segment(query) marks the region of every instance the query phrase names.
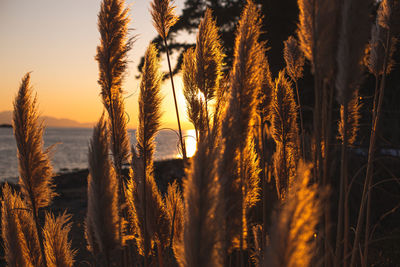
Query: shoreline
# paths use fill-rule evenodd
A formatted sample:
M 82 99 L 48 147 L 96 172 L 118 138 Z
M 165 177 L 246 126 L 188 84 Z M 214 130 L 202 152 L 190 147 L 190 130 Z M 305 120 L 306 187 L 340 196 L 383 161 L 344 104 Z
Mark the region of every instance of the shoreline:
M 50 206 L 45 210 L 57 215 L 61 214 L 65 211 L 72 216 L 72 228 L 69 237 L 72 241 L 72 248 L 77 249 L 74 266 L 88 266 L 84 263 L 90 261 L 90 254 L 86 248 L 86 241 L 84 235 L 84 228 L 85 230 L 84 220 L 86 216 L 87 206 L 87 177 L 89 173 L 88 169 L 82 169 L 70 172 L 58 174 L 53 177 L 55 188 L 57 194 L 54 198 Z M 182 159 L 169 159 L 171 160 L 154 161 L 154 176 L 159 189 L 163 195 L 166 192 L 168 184 L 176 180 L 181 186 L 184 175 L 183 163 Z M 10 183 L 10 186 L 19 192 L 19 185 L 16 183 Z M 3 263 L 3 248 L 0 248 L 0 267 Z M 127 176 L 129 172 L 129 168 L 124 168 L 123 173 Z M 1 180 L 0 184 L 1 188 L 5 182 Z M 43 211 L 41 215 L 43 216 Z

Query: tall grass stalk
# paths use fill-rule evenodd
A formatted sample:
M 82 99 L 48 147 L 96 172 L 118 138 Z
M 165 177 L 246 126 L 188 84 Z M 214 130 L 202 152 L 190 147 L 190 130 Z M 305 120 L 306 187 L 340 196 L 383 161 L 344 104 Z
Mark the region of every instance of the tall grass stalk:
M 383 100 L 386 81 L 386 76 L 390 71 L 393 64 L 392 57 L 394 50 L 392 43 L 396 41 L 393 37 L 391 28 L 396 18 L 392 16 L 393 1 L 389 0 L 383 0 L 380 5 L 377 16 L 377 22 L 375 28 L 376 32 L 372 34 L 372 41 L 376 40 L 378 43 L 371 43 L 370 52 L 371 50 L 369 68 L 375 76 L 376 82 L 372 120 L 368 158 L 366 175 L 363 187 L 363 191 L 360 205 L 352 251 L 350 265 L 351 267 L 355 266 L 357 257 L 356 253 L 357 251 L 354 246 L 358 247 L 360 239 L 363 221 L 364 213 L 367 212 L 366 217 L 366 228 L 365 236 L 366 236 L 363 260 L 364 264 L 367 264 L 368 260 L 369 232 L 370 217 L 369 212 L 370 207 L 371 187 L 373 172 L 373 163 L 375 159 L 375 148 L 379 123 Z M 382 37 L 376 35 L 380 30 L 383 31 Z M 378 84 L 379 74 L 381 77 L 378 90 Z M 384 42 L 383 50 L 379 43 Z
M 224 232 L 225 232 L 223 251 L 225 253 L 235 247 L 239 248 L 240 252 L 240 265 L 243 266 L 243 252 L 245 248 L 245 238 L 246 231 L 244 231 L 245 223 L 243 219 L 246 213 L 244 203 L 245 198 L 244 189 L 244 180 L 243 173 L 241 168 L 245 157 L 244 150 L 249 140 L 251 124 L 253 126 L 255 115 L 255 96 L 259 92 L 262 82 L 262 63 L 264 49 L 258 41 L 260 35 L 261 21 L 260 14 L 256 6 L 252 1 L 248 1 L 240 19 L 237 31 L 235 43 L 234 61 L 231 76 L 229 103 L 222 124 L 222 145 L 223 149 L 221 157 L 219 161 L 219 176 L 221 187 L 221 203 L 225 208 L 220 209 L 225 212 Z M 236 244 L 235 239 L 240 241 Z M 234 216 L 241 213 L 241 216 Z
M 40 247 L 43 263 L 46 267 L 47 264 L 44 252 L 43 239 L 39 217 L 39 209 L 49 205 L 54 195 L 54 187 L 52 183 L 52 168 L 49 157 L 48 151 L 42 151 L 43 143 L 43 135 L 44 127 L 38 120 L 37 102 L 36 97 L 32 96 L 33 92 L 30 83 L 30 75 L 28 72 L 23 78 L 17 95 L 14 101 L 13 123 L 14 127 L 14 134 L 17 145 L 20 177 L 18 182 L 21 186 L 21 191 L 28 205 L 32 212 Z
M 194 48 L 190 48 L 183 54 L 183 63 L 182 67 L 184 88 L 183 91 L 185 98 L 187 106 L 187 114 L 190 121 L 195 127 L 196 135 L 196 141 L 199 142 L 203 137 L 209 128 L 206 126 L 207 120 L 204 115 L 205 115 L 205 110 L 204 103 L 201 98 L 199 93 L 199 89 L 195 78 L 197 70 L 197 66 L 196 61 L 195 52 Z
M 186 150 L 181 128 L 179 113 L 176 97 L 176 92 L 174 84 L 173 75 L 170 60 L 167 38 L 170 28 L 178 21 L 178 17 L 176 16 L 174 11 L 175 7 L 172 5 L 171 0 L 154 0 L 151 4 L 151 13 L 153 20 L 153 24 L 158 33 L 161 37 L 163 39 L 166 52 L 169 71 L 174 100 L 175 108 L 177 119 L 180 140 L 182 153 L 184 162 L 187 162 Z
M 90 143 L 88 156 L 89 162 L 88 191 L 88 202 L 87 215 L 85 221 L 85 228 L 89 251 L 95 256 L 100 252 L 103 256 L 107 266 L 110 266 L 110 257 L 115 249 L 120 246 L 120 228 L 119 223 L 121 223 L 120 215 L 118 212 L 118 183 L 115 170 L 109 158 L 109 133 L 107 129 L 107 123 L 103 114 L 93 131 L 93 136 Z
M 202 102 L 204 101 L 205 111 L 205 117 L 207 125 L 208 136 L 210 136 L 210 123 L 208 106 L 208 102 L 214 98 L 216 90 L 219 88 L 219 84 L 222 77 L 223 57 L 222 47 L 215 20 L 213 19 L 211 10 L 207 8 L 204 16 L 199 25 L 195 51 L 196 65 L 195 78 L 199 91 L 203 94 L 204 98 Z
M 341 120 L 342 130 L 342 143 L 341 166 L 340 184 L 342 185 L 340 192 L 342 194 L 339 200 L 339 206 L 343 205 L 343 266 L 347 266 L 348 262 L 346 258 L 348 251 L 350 223 L 349 221 L 348 198 L 349 187 L 348 183 L 347 150 L 349 143 L 348 129 L 350 126 L 348 123 L 349 112 L 348 107 L 350 101 L 361 80 L 361 68 L 360 63 L 362 59 L 366 43 L 367 43 L 369 30 L 367 26 L 369 23 L 369 13 L 370 1 L 358 0 L 345 1 L 342 7 L 341 25 L 340 25 L 337 58 L 338 69 L 336 78 L 337 100 L 342 106 Z M 337 248 L 341 241 L 340 237 L 336 239 L 337 244 Z M 337 217 L 340 219 L 341 214 Z M 338 225 L 342 222 L 338 221 Z M 340 253 L 336 250 L 336 254 Z
M 137 132 L 137 145 L 138 155 L 133 149 L 134 158 L 132 161 L 134 179 L 137 186 L 136 209 L 142 221 L 139 222 L 141 240 L 139 239 L 138 247 L 143 248 L 145 264 L 147 266 L 147 259 L 149 252 L 151 242 L 157 242 L 157 249 L 168 247 L 168 241 L 170 225 L 162 197 L 154 180 L 153 173 L 153 156 L 155 148 L 154 140 L 160 125 L 161 112 L 160 108 L 162 99 L 160 91 L 162 76 L 159 70 L 159 61 L 157 57 L 157 51 L 154 45 L 150 44 L 146 52 L 140 88 L 139 101 L 139 124 Z M 159 260 L 161 256 L 159 252 Z
M 122 85 L 127 65 L 127 53 L 131 49 L 132 39 L 127 39 L 129 18 L 128 17 L 128 9 L 124 7 L 125 0 L 102 0 L 100 10 L 98 17 L 98 27 L 100 34 L 100 44 L 97 48 L 96 60 L 98 61 L 99 71 L 99 78 L 98 82 L 101 87 L 101 94 L 103 102 L 109 116 L 109 126 L 111 134 L 111 149 L 113 157 L 113 162 L 118 181 L 118 194 L 119 234 L 119 242 L 123 246 L 123 225 L 122 220 L 124 216 L 122 211 L 122 207 L 124 203 L 124 178 L 122 172 L 122 164 L 130 161 L 129 139 L 127 131 L 127 119 L 125 115 Z M 121 260 L 123 258 L 121 250 Z
M 301 144 L 302 158 L 305 159 L 305 136 L 303 118 L 300 97 L 298 87 L 298 81 L 303 75 L 303 68 L 305 60 L 301 50 L 299 49 L 297 41 L 292 35 L 284 43 L 284 57 L 286 64 L 286 72 L 290 77 L 292 81 L 295 85 L 297 101 L 298 109 L 300 117 L 301 140 Z
M 188 170 L 187 177 L 184 181 L 184 199 L 186 208 L 183 235 L 183 241 L 178 243 L 176 249 L 178 262 L 180 266 L 188 266 L 193 267 L 200 266 L 223 266 L 223 260 L 221 250 L 221 239 L 223 236 L 221 229 L 224 211 L 218 210 L 221 199 L 219 192 L 221 188 L 217 179 L 217 169 L 215 163 L 217 159 L 217 152 L 212 144 L 207 144 L 208 137 L 204 142 L 199 143 L 198 151 L 192 159 L 190 170 Z
M 297 121 L 297 106 L 295 102 L 292 88 L 290 82 L 285 77 L 284 71 L 281 71 L 278 78 L 276 79 L 275 86 L 271 103 L 271 121 L 272 135 L 276 145 L 276 151 L 273 157 L 274 159 L 274 172 L 278 197 L 282 200 L 284 199 L 289 191 L 294 178 L 296 174 L 296 167 L 299 156 L 299 137 Z

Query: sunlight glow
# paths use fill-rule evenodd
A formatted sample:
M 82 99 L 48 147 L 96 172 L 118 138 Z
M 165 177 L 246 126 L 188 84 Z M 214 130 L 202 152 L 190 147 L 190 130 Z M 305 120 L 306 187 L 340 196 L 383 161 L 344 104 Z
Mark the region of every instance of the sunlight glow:
M 196 137 L 195 130 L 193 129 L 186 131 L 185 140 L 186 151 L 187 157 L 191 157 L 195 154 L 197 147 Z

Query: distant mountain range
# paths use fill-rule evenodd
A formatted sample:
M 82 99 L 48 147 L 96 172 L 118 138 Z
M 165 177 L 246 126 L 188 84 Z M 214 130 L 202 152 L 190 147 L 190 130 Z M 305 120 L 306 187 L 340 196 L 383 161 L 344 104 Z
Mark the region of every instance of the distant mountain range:
M 41 118 L 44 122 L 45 127 L 52 127 L 77 128 L 88 128 L 93 127 L 94 123 L 81 123 L 73 120 L 62 118 L 58 118 L 47 116 L 41 116 Z M 0 112 L 0 124 L 12 124 L 12 111 L 2 111 L 4 112 Z

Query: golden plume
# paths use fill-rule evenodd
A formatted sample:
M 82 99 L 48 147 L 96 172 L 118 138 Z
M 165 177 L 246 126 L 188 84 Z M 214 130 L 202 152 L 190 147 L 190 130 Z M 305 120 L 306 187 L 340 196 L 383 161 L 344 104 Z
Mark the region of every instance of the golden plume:
M 160 108 L 162 98 L 160 94 L 160 89 L 162 78 L 159 68 L 159 60 L 157 57 L 157 51 L 154 45 L 150 44 L 145 54 L 142 78 L 140 86 L 139 105 L 139 124 L 137 132 L 137 146 L 138 154 L 132 146 L 133 159 L 132 160 L 133 179 L 130 191 L 134 193 L 134 201 L 137 217 L 140 221 L 135 223 L 139 226 L 140 233 L 137 238 L 137 244 L 142 253 L 143 251 L 146 259 L 154 242 L 159 242 L 157 246 L 163 248 L 168 247 L 169 227 L 169 223 L 162 197 L 155 182 L 153 174 L 153 155 L 155 147 L 154 138 L 159 129 L 161 113 Z
M 39 208 L 45 207 L 49 205 L 54 195 L 54 187 L 52 184 L 52 168 L 48 153 L 42 151 L 43 143 L 42 139 L 44 128 L 42 124 L 38 122 L 37 100 L 32 95 L 32 89 L 30 83 L 30 75 L 28 72 L 23 78 L 17 95 L 14 102 L 14 111 L 13 115 L 14 133 L 18 150 L 19 169 L 20 175 L 19 183 L 21 186 L 21 190 L 33 212 L 37 214 Z
M 93 136 L 89 148 L 89 165 L 88 188 L 88 204 L 87 215 L 85 220 L 86 226 L 86 234 L 89 249 L 93 254 L 102 253 L 107 260 L 113 250 L 119 246 L 119 226 L 120 220 L 117 207 L 118 203 L 118 184 L 116 174 L 112 164 L 109 158 L 109 136 L 103 114 L 93 131 Z
M 297 34 L 299 39 L 300 46 L 306 58 L 311 62 L 313 62 L 313 48 L 314 28 L 314 24 L 313 20 L 314 16 L 314 5 L 315 0 L 298 0 L 299 14 L 299 21 Z
M 275 83 L 275 87 L 271 104 L 271 126 L 272 136 L 276 144 L 276 151 L 274 155 L 274 170 L 278 196 L 282 199 L 284 199 L 295 175 L 299 151 L 299 133 L 297 122 L 297 107 L 295 103 L 293 92 L 290 82 L 285 78 L 284 71 L 281 71 Z
M 17 145 L 20 177 L 19 178 L 19 183 L 21 187 L 21 191 L 28 206 L 32 210 L 33 218 L 40 246 L 40 252 L 45 266 L 47 266 L 44 254 L 43 239 L 41 228 L 38 217 L 40 208 L 48 206 L 55 194 L 52 179 L 53 172 L 48 153 L 50 151 L 43 151 L 43 134 L 44 128 L 42 124 L 38 122 L 38 114 L 37 110 L 36 97 L 32 98 L 32 89 L 30 83 L 30 75 L 28 72 L 23 78 L 17 95 L 14 101 L 14 110 L 13 114 L 14 134 Z
M 21 199 L 20 194 L 13 192 L 7 182 L 2 189 L 3 196 L 1 200 L 1 232 L 3 243 L 5 260 L 9 266 L 40 266 L 42 263 L 41 259 L 40 246 L 36 231 L 35 224 L 32 213 L 28 207 L 25 201 Z
M 252 1 L 248 1 L 240 19 L 236 34 L 234 60 L 231 77 L 229 102 L 222 123 L 221 138 L 222 154 L 219 161 L 218 171 L 221 188 L 221 212 L 224 212 L 225 219 L 223 232 L 224 250 L 226 252 L 234 247 L 234 240 L 239 240 L 241 250 L 245 248 L 246 231 L 244 231 L 246 223 L 243 219 L 246 215 L 244 202 L 246 198 L 244 190 L 245 180 L 243 169 L 244 160 L 246 156 L 244 151 L 250 135 L 250 128 L 253 124 L 253 120 L 255 116 L 256 96 L 259 91 L 262 84 L 263 47 L 258 41 L 260 35 L 261 23 L 261 17 L 259 11 L 256 6 Z
M 300 79 L 303 75 L 304 57 L 302 52 L 299 48 L 297 40 L 292 36 L 290 36 L 284 43 L 284 57 L 286 64 L 286 73 L 290 76 L 293 81 Z
M 165 40 L 168 34 L 171 27 L 178 21 L 178 17 L 175 14 L 175 7 L 172 5 L 171 0 L 154 0 L 151 4 L 151 13 L 153 21 L 153 24 L 157 31 L 160 36 Z
M 205 125 L 206 121 L 203 115 L 205 115 L 203 111 L 203 103 L 200 98 L 199 89 L 196 82 L 195 78 L 196 72 L 196 61 L 195 52 L 194 48 L 190 48 L 184 53 L 183 58 L 182 70 L 183 74 L 183 82 L 184 86 L 183 91 L 186 101 L 187 107 L 187 114 L 190 122 L 194 125 L 196 133 L 197 141 L 198 141 L 200 133 L 201 135 L 207 130 Z
M 140 84 L 139 107 L 139 126 L 137 132 L 137 149 L 140 157 L 145 156 L 146 161 L 145 164 L 152 164 L 153 155 L 155 146 L 154 139 L 160 125 L 161 112 L 160 110 L 162 98 L 160 90 L 162 79 L 162 75 L 159 69 L 159 59 L 156 57 L 158 52 L 154 45 L 155 44 L 150 44 L 145 54 L 143 73 Z
M 69 233 L 71 229 L 72 224 L 71 219 L 71 215 L 68 215 L 64 212 L 63 214 L 57 217 L 50 213 L 46 213 L 45 220 L 45 224 L 43 229 L 45 253 L 47 258 L 47 263 L 49 267 L 72 267 L 74 263 L 74 258 L 76 251 L 71 248 L 71 242 L 68 238 Z
M 360 113 L 360 109 L 362 105 L 359 100 L 360 98 L 358 92 L 358 90 L 355 90 L 351 99 L 348 104 L 348 109 L 347 107 L 348 112 L 347 121 L 347 134 L 346 132 L 347 140 L 347 144 L 351 146 L 352 144 L 353 146 L 356 139 L 360 124 L 359 123 L 361 117 Z M 341 106 L 340 111 L 341 115 L 341 119 L 339 122 L 338 130 L 339 128 L 339 134 L 338 139 L 342 141 L 343 143 L 344 130 L 343 119 L 344 121 L 343 114 L 343 106 Z
M 315 255 L 316 247 L 316 242 L 315 238 L 316 228 L 319 222 L 323 207 L 320 195 L 320 190 L 316 184 L 310 186 L 311 176 L 311 165 L 300 161 L 297 171 L 297 175 L 292 188 L 279 213 L 275 218 L 271 230 L 271 241 L 267 248 L 263 266 L 274 267 L 284 267 L 311 266 L 311 261 Z
M 222 47 L 215 20 L 213 19 L 211 10 L 207 8 L 204 16 L 199 25 L 197 37 L 195 53 L 196 61 L 196 67 L 195 78 L 197 86 L 204 96 L 206 102 L 211 100 L 214 98 L 215 92 L 219 87 L 220 80 L 222 77 L 222 71 L 224 55 L 222 51 Z
M 217 154 L 213 145 L 207 143 L 209 139 L 205 139 L 205 142 L 199 143 L 198 151 L 191 160 L 190 169 L 187 174 L 187 179 L 184 180 L 184 196 L 186 212 L 185 211 L 186 218 L 184 224 L 183 242 L 177 242 L 174 249 L 178 255 L 177 258 L 180 266 L 200 267 L 205 266 L 222 266 L 222 261 L 220 251 L 220 245 L 222 217 L 222 213 L 217 211 L 219 204 L 219 192 L 220 188 L 217 180 L 215 163 Z
M 112 144 L 111 149 L 113 153 L 114 163 L 118 176 L 121 176 L 121 169 L 124 162 L 129 161 L 129 140 L 127 132 L 127 121 L 124 109 L 124 103 L 122 95 L 122 84 L 127 66 L 127 52 L 131 49 L 132 39 L 127 38 L 129 21 L 127 8 L 124 9 L 124 0 L 103 0 L 98 18 L 98 26 L 101 37 L 100 44 L 97 48 L 96 60 L 98 61 L 99 69 L 99 78 L 98 82 L 101 87 L 101 93 L 104 105 L 109 114 L 110 122 L 110 126 L 112 136 L 111 141 Z

